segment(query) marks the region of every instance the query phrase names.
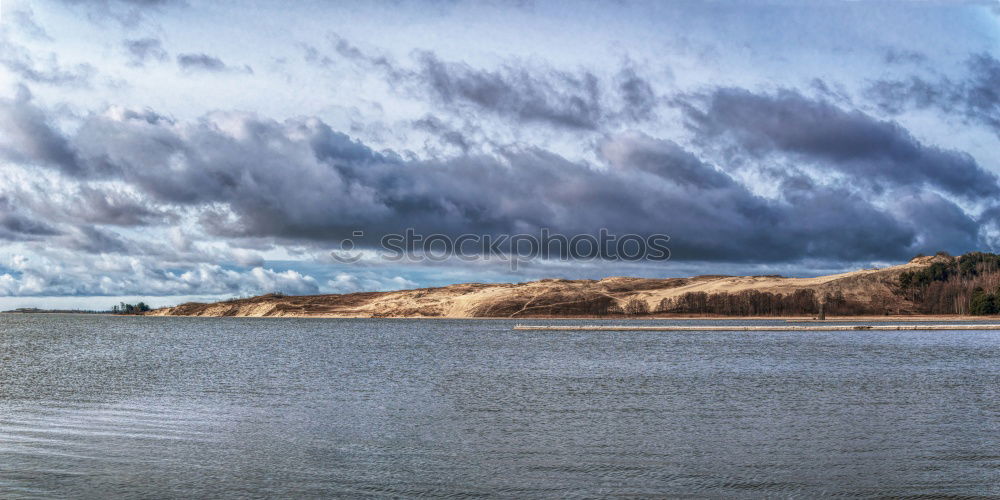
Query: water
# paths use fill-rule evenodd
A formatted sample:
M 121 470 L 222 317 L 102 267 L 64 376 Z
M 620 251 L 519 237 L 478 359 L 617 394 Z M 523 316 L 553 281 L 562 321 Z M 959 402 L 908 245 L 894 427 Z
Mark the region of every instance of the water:
M 871 496 L 1000 496 L 1000 332 L 513 332 L 508 321 L 225 319 L 112 317 L 57 315 L 0 315 L 0 497 L 151 497 L 578 496 L 813 497 L 818 495 Z

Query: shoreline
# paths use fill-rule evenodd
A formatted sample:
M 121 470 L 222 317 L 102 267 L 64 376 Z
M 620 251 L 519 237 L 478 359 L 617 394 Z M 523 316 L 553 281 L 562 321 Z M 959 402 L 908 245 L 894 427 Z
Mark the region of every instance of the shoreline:
M 121 316 L 119 315 L 107 312 L 95 312 L 73 311 L 0 311 L 0 315 L 21 315 L 25 316 L 36 315 L 70 315 L 93 316 Z
M 554 325 L 515 325 L 512 330 L 519 331 L 650 331 L 705 332 L 735 332 L 739 331 L 750 332 L 819 331 L 969 331 L 1000 330 L 1000 324 L 910 324 L 906 325 L 892 324 L 860 325 L 769 325 L 730 325 L 726 326 L 710 325 L 695 326 L 691 325 Z
M 844 316 L 827 317 L 824 321 L 811 316 L 720 316 L 716 315 L 640 316 L 533 316 L 511 317 L 473 317 L 451 316 L 386 316 L 382 317 L 312 314 L 260 316 L 165 315 L 152 314 L 130 316 L 206 318 L 320 319 L 377 319 L 400 320 L 475 320 L 540 321 L 569 321 L 590 320 L 598 322 L 625 321 L 775 321 L 810 323 L 864 322 L 880 323 L 903 322 L 996 322 L 1000 323 L 1000 316 L 942 315 Z
M 879 316 L 866 315 L 825 317 L 822 321 L 814 316 L 752 316 L 682 315 L 618 316 L 548 316 L 492 317 L 433 316 L 386 316 L 380 317 L 353 315 L 310 314 L 261 316 L 133 314 L 129 315 L 67 311 L 44 311 L 34 312 L 0 311 L 0 315 L 18 315 L 22 316 L 41 315 L 62 315 L 116 317 L 154 317 L 236 319 L 337 319 L 364 320 L 468 320 L 501 321 L 544 321 L 555 322 L 588 320 L 597 323 L 610 323 L 620 321 L 648 322 L 657 321 L 675 321 L 686 322 L 709 321 L 741 322 L 756 321 L 774 321 L 791 323 L 790 327 L 807 329 L 808 325 L 794 326 L 795 322 L 818 326 L 825 323 L 833 326 L 837 323 L 872 323 L 877 324 L 898 323 L 937 323 L 950 324 L 975 323 L 980 325 L 994 323 L 1000 325 L 1000 316 L 942 315 L 901 315 Z M 668 325 L 640 325 L 635 328 L 660 328 Z M 604 328 L 616 326 L 615 325 L 592 325 Z M 731 328 L 726 325 L 719 328 Z

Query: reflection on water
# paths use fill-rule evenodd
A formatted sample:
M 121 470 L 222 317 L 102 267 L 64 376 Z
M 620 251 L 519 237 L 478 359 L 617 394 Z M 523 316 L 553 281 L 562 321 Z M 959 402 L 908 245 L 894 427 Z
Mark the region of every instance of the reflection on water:
M 0 315 L 0 497 L 383 496 L 599 496 L 603 495 L 816 496 L 1000 495 L 1000 332 L 512 332 L 507 321 L 460 321 L 129 318 L 57 315 Z

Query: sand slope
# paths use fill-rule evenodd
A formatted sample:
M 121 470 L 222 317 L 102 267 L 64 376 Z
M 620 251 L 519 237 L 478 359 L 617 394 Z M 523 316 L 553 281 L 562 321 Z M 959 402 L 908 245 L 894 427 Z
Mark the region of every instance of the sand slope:
M 589 316 L 588 305 L 601 300 L 623 304 L 634 298 L 644 300 L 652 311 L 664 297 L 675 297 L 688 292 L 731 293 L 746 290 L 787 294 L 804 289 L 813 289 L 817 294 L 841 292 L 849 299 L 865 302 L 878 301 L 904 313 L 913 307 L 891 291 L 901 272 L 927 266 L 941 257 L 918 257 L 905 264 L 882 269 L 872 269 L 812 278 L 788 278 L 773 276 L 701 276 L 689 278 L 656 279 L 613 277 L 597 280 L 569 280 L 549 279 L 517 284 L 458 284 L 444 287 L 388 292 L 371 292 L 331 295 L 299 296 L 268 295 L 209 304 L 191 303 L 152 311 L 149 315 L 178 316 L 312 317 L 433 317 L 456 318 L 483 317 L 508 318 L 552 316 Z

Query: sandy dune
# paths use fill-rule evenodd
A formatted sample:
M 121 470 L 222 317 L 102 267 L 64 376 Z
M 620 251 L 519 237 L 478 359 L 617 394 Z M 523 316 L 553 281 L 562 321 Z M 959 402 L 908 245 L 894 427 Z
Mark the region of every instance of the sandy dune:
M 653 311 L 663 298 L 679 296 L 688 292 L 730 293 L 748 290 L 786 294 L 805 289 L 812 289 L 818 294 L 842 292 L 846 298 L 861 301 L 880 301 L 905 314 L 913 307 L 891 291 L 901 272 L 930 265 L 937 257 L 918 257 L 905 264 L 882 269 L 869 269 L 812 278 L 787 278 L 775 276 L 701 276 L 689 278 L 658 279 L 613 277 L 597 280 L 571 280 L 549 279 L 517 284 L 459 284 L 443 287 L 387 292 L 369 292 L 333 295 L 297 296 L 268 295 L 209 304 L 191 303 L 151 311 L 150 315 L 179 316 L 312 317 L 352 317 L 459 318 L 580 317 L 592 315 L 593 304 L 608 303 L 623 305 L 631 299 L 644 300 Z

